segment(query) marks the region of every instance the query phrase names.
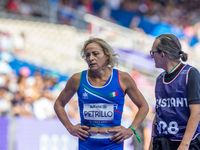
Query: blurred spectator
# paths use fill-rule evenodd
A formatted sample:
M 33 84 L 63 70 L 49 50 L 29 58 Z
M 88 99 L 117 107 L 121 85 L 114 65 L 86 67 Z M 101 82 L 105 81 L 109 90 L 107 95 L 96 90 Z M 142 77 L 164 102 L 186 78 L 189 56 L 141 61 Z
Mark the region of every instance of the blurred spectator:
M 29 0 L 29 4 L 32 10 L 32 14 L 30 15 L 37 17 L 46 17 L 44 13 L 41 11 L 45 11 L 45 10 L 41 10 L 40 6 L 39 8 L 40 4 L 40 2 L 38 5 L 38 2 L 33 0 Z M 44 7 L 42 8 L 44 9 Z
M 24 99 L 22 95 L 18 92 L 17 92 L 15 93 L 14 94 L 14 98 L 12 100 L 12 114 L 16 116 L 23 114 L 21 112 L 23 111 L 21 109 L 24 102 Z
M 10 66 L 9 62 L 13 61 L 13 57 L 10 53 L 6 52 L 2 52 L 1 54 L 0 52 L 0 74 L 11 74 L 13 71 L 12 67 Z
M 21 95 L 24 96 L 25 96 L 25 91 L 27 87 L 26 82 L 26 77 L 20 74 L 19 73 L 18 82 L 18 89 Z
M 32 7 L 31 8 L 31 4 L 30 1 L 26 0 L 21 0 L 20 5 L 19 3 L 19 8 L 21 15 L 30 16 L 34 13 L 34 11 Z
M 33 113 L 33 103 L 34 101 L 32 97 L 31 98 L 31 94 L 27 93 L 29 92 L 27 90 L 25 93 L 24 99 L 23 110 L 24 110 L 22 115 L 24 116 L 33 117 L 34 116 Z
M 93 14 L 94 12 L 93 8 L 93 4 L 92 0 L 79 0 L 78 7 L 77 5 L 77 10 L 80 11 L 81 15 L 83 13 L 88 13 Z
M 105 5 L 107 5 L 110 9 L 114 9 L 115 10 L 120 9 L 120 6 L 123 0 L 104 0 Z
M 43 91 L 43 92 L 40 99 L 37 100 L 33 102 L 33 109 L 34 115 L 37 119 L 41 120 L 45 120 L 46 119 L 55 117 L 55 113 L 53 108 L 54 100 L 51 94 L 48 90 L 47 90 Z
M 60 23 L 63 24 L 71 25 L 71 23 L 72 23 L 75 16 L 74 17 L 73 10 L 73 3 L 70 1 L 67 2 L 63 0 L 61 0 L 59 4 L 58 14 L 58 18 Z
M 11 85 L 11 81 L 10 83 L 11 80 L 9 75 L 7 74 L 3 74 L 4 79 L 4 83 L 0 86 L 7 92 L 11 92 L 12 93 L 14 91 L 11 86 L 14 84 Z M 15 86 L 15 88 L 16 88 L 16 87 Z
M 130 23 L 129 28 L 140 32 L 144 33 L 143 29 L 139 28 L 138 27 L 140 23 L 141 19 L 141 17 L 137 16 L 133 16 L 133 17 Z
M 139 7 L 139 2 L 137 1 L 128 0 L 124 0 L 121 4 L 121 9 L 124 10 L 128 12 L 137 12 Z
M 9 100 L 12 100 L 7 98 L 9 97 L 6 97 L 6 94 L 8 94 L 5 89 L 0 87 L 0 116 L 3 115 L 7 115 L 11 109 L 11 101 Z
M 103 19 L 114 22 L 115 21 L 112 21 L 111 16 L 111 9 L 107 6 L 103 6 L 100 10 L 100 12 L 98 14 L 99 17 Z
M 31 72 L 29 68 L 25 66 L 21 67 L 19 69 L 19 74 L 27 78 L 28 77 L 29 77 Z
M 13 52 L 14 50 L 14 45 L 13 41 L 12 36 L 9 32 L 1 32 L 0 45 L 0 50 L 2 51 Z
M 31 94 L 29 94 L 30 96 L 30 98 L 31 96 L 33 100 L 38 100 L 41 96 L 42 93 L 44 89 L 44 82 L 41 74 L 37 69 L 34 74 L 34 76 L 29 76 L 26 81 L 27 89 L 25 92 L 27 91 Z
M 47 76 L 45 77 L 44 78 L 44 90 L 53 90 L 53 88 L 55 84 L 52 79 L 51 77 Z
M 6 6 L 5 6 L 8 11 L 8 12 L 12 13 L 16 13 L 21 15 L 24 16 L 37 16 L 42 17 L 43 15 L 40 10 L 37 2 L 36 4 L 34 0 L 8 0 L 6 4 Z
M 14 42 L 15 52 L 20 53 L 24 54 L 23 53 L 25 52 L 26 48 L 26 38 L 24 32 L 22 32 L 20 33 L 16 35 L 15 35 L 13 40 Z
M 18 116 L 33 117 L 32 102 L 31 96 L 30 98 L 27 93 L 25 96 L 23 96 L 18 92 L 14 94 L 14 99 L 12 101 L 12 113 L 14 116 Z
M 8 0 L 6 4 L 6 7 L 9 12 L 14 13 L 19 13 L 19 0 Z

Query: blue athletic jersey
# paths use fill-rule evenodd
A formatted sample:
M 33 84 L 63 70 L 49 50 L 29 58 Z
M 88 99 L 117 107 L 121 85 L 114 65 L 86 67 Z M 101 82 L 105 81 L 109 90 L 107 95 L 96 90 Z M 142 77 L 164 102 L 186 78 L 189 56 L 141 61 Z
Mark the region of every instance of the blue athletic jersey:
M 187 82 L 189 70 L 192 68 L 190 65 L 185 65 L 179 73 L 172 81 L 168 83 L 164 82 L 164 78 L 165 72 L 161 73 L 158 77 L 156 83 L 155 91 L 156 101 L 156 122 L 154 125 L 154 133 L 153 137 L 168 137 L 170 140 L 181 141 L 185 132 L 188 120 L 190 116 L 190 111 L 187 100 Z M 200 125 L 199 125 L 193 137 L 194 138 L 199 132 L 200 134 Z
M 101 87 L 95 87 L 89 82 L 88 77 L 88 70 L 83 71 L 81 75 L 80 84 L 77 92 L 80 112 L 81 122 L 82 125 L 84 125 L 92 127 L 109 127 L 120 126 L 121 124 L 121 120 L 123 111 L 124 101 L 124 94 L 121 88 L 119 81 L 119 74 L 118 70 L 114 69 L 112 69 L 112 73 L 110 78 L 109 79 L 106 84 Z

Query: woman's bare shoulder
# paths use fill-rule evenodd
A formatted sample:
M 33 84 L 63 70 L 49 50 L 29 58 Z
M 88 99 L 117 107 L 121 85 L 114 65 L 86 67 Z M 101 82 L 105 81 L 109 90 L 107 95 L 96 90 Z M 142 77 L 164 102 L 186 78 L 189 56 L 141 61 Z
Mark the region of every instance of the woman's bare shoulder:
M 74 82 L 72 83 L 79 82 L 80 81 L 82 72 L 77 72 L 79 73 L 75 73 L 69 78 L 69 82 Z
M 130 79 L 131 76 L 126 72 L 119 70 L 119 78 L 122 78 L 120 79 L 125 80 Z

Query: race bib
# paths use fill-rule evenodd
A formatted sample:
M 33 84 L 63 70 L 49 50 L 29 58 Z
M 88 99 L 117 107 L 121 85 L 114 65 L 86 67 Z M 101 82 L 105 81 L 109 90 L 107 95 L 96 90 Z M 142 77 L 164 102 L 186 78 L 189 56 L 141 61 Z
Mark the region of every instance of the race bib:
M 160 121 L 158 124 L 156 121 L 155 126 L 156 127 L 159 134 L 166 134 L 164 135 L 173 134 L 174 135 L 178 133 L 179 129 L 178 124 L 176 121 L 172 121 L 167 124 L 165 121 Z
M 112 104 L 96 103 L 98 104 L 84 104 L 83 113 L 84 119 L 90 121 L 88 122 L 97 123 L 102 123 L 111 122 L 114 118 L 114 105 Z

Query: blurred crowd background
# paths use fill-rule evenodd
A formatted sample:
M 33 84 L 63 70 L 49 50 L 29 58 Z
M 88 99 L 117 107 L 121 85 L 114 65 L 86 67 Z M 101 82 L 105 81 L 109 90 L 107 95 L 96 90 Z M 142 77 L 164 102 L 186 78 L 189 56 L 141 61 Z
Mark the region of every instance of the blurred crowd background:
M 162 70 L 155 69 L 154 62 L 150 58 L 149 53 L 152 44 L 155 37 L 163 33 L 173 33 L 179 38 L 182 44 L 182 50 L 189 54 L 189 58 L 188 63 L 200 69 L 199 61 L 200 33 L 200 1 L 196 0 L 94 0 L 1 0 L 0 3 L 0 116 L 12 119 L 16 117 L 24 117 L 33 118 L 42 121 L 49 119 L 56 118 L 53 105 L 58 95 L 64 87 L 69 77 L 74 73 L 87 69 L 86 63 L 81 59 L 80 52 L 81 47 L 85 41 L 91 36 L 97 36 L 105 39 L 114 49 L 119 55 L 119 68 L 130 73 L 136 83 L 148 102 L 150 107 L 150 111 L 140 130 L 141 130 L 142 142 L 147 141 L 143 148 L 139 147 L 139 150 L 147 149 L 150 134 L 155 102 L 154 95 L 154 88 L 156 77 Z M 79 120 L 78 103 L 76 94 L 65 108 L 71 120 Z M 124 108 L 123 120 L 133 119 L 137 109 L 130 101 L 127 96 Z M 135 144 L 135 150 L 137 149 L 134 136 L 129 144 Z M 15 146 L 9 146 L 1 150 L 16 149 Z

